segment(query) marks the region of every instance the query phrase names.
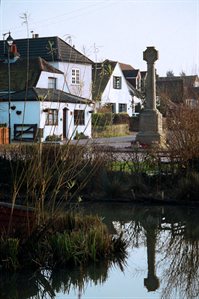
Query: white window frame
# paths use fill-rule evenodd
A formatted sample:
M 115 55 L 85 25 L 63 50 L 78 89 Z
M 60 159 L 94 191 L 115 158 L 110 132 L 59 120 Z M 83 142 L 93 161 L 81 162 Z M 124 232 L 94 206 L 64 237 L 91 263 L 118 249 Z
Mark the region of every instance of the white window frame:
M 76 68 L 72 68 L 71 74 L 72 78 L 71 76 L 71 81 L 73 85 L 79 85 L 80 83 L 80 69 Z
M 122 77 L 120 76 L 113 76 L 113 88 L 116 89 L 121 89 L 122 87 Z
M 84 126 L 85 124 L 85 110 L 76 110 L 75 108 L 74 113 L 74 125 L 77 126 Z
M 48 77 L 48 89 L 56 89 L 57 87 L 57 78 L 53 77 Z
M 118 105 L 118 109 L 119 113 L 126 113 L 127 111 L 127 104 L 125 103 L 119 103 Z
M 58 125 L 58 109 L 54 109 L 48 108 L 50 109 L 46 109 L 46 118 L 45 125 L 49 126 L 50 125 Z

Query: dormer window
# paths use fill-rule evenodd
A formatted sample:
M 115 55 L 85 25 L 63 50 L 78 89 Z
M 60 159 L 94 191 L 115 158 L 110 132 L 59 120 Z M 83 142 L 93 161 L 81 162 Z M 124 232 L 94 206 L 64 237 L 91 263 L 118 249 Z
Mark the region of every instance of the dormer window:
M 116 89 L 121 89 L 122 83 L 122 78 L 118 76 L 113 76 L 113 88 Z
M 80 70 L 75 68 L 73 69 L 72 70 L 72 84 L 79 85 L 80 83 Z
M 51 89 L 56 89 L 57 85 L 57 78 L 52 77 L 48 77 L 48 88 Z

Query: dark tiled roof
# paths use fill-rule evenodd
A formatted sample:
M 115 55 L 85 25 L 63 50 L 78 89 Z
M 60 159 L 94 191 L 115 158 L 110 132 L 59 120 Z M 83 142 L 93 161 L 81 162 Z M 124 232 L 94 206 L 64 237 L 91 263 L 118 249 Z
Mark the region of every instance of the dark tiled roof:
M 143 93 L 137 90 L 130 82 L 126 80 L 128 88 L 129 88 L 129 91 L 130 95 L 135 96 L 140 99 L 144 99 L 144 97 L 145 97 Z
M 81 63 L 90 64 L 94 63 L 91 60 L 61 39 L 56 36 L 52 37 L 42 37 L 26 39 L 16 39 L 15 42 L 19 53 L 22 58 L 28 57 L 36 57 L 40 56 L 47 61 L 61 61 L 75 63 Z M 1 55 L 4 51 L 3 41 L 0 41 L 0 51 Z
M 190 76 L 182 76 L 182 78 L 184 82 L 185 86 L 193 86 L 196 81 L 199 81 L 199 79 L 197 75 L 194 75 Z
M 198 96 L 197 92 L 197 88 L 194 87 L 194 83 L 199 81 L 199 80 L 197 75 L 192 75 L 190 76 L 180 76 L 162 77 L 158 77 L 156 82 L 157 86 L 157 93 L 159 93 L 159 95 L 166 96 L 171 100 L 174 102 L 178 103 L 183 101 L 184 99 L 192 97 L 195 98 Z
M 27 94 L 25 90 L 24 91 L 20 91 L 13 93 L 11 93 L 11 101 L 39 101 L 43 101 L 60 102 L 64 103 L 85 104 L 91 104 L 92 102 L 91 100 L 80 97 L 64 92 L 60 90 L 54 90 L 43 88 L 39 88 L 31 87 L 33 88 L 29 88 Z M 7 101 L 8 99 L 8 94 L 0 94 L 0 101 Z
M 188 87 L 186 86 L 193 86 L 193 84 L 197 81 L 199 81 L 199 79 L 197 75 L 191 75 L 189 76 L 176 76 L 162 77 L 158 77 L 158 81 L 173 81 L 182 80 L 184 85 L 184 86 Z
M 121 70 L 124 71 L 130 71 L 135 69 L 131 66 L 132 65 L 121 63 L 119 62 Z
M 35 87 L 38 81 L 40 75 L 42 71 L 46 71 L 46 72 L 63 74 L 62 72 L 53 67 L 40 57 L 36 57 L 38 58 L 30 59 L 29 61 L 28 74 L 27 71 L 27 59 L 19 59 L 14 63 L 10 63 L 10 81 L 11 85 L 10 87 L 11 91 L 15 91 L 24 90 L 26 89 L 27 78 L 28 76 L 28 87 Z M 7 91 L 8 89 L 8 64 L 6 63 L 0 62 L 0 91 Z
M 166 77 L 165 78 L 161 77 L 156 80 L 156 84 L 157 94 L 158 96 L 165 97 L 172 101 L 176 103 L 179 103 L 183 101 L 183 95 L 184 91 L 183 82 L 182 78 L 178 77 L 180 78 L 171 79 Z
M 123 70 L 123 75 L 124 73 L 125 78 L 136 78 L 139 73 L 139 70 L 132 69 L 134 70 Z

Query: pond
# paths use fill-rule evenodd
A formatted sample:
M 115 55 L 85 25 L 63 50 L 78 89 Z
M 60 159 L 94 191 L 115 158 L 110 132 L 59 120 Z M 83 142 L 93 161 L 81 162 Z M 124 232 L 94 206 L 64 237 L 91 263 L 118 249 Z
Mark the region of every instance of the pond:
M 98 214 L 107 225 L 111 233 L 116 234 L 122 233 L 128 244 L 128 254 L 126 258 L 122 263 L 117 261 L 111 264 L 106 261 L 86 268 L 74 269 L 64 269 L 54 272 L 44 270 L 38 273 L 33 273 L 9 274 L 1 273 L 0 282 L 0 299 L 18 299 L 54 298 L 58 299 L 71 298 L 85 299 L 102 298 L 117 298 L 124 299 L 129 298 L 174 299 L 186 299 L 199 298 L 199 286 L 198 282 L 199 274 L 199 227 L 198 208 L 191 208 L 175 206 L 171 207 L 167 206 L 151 206 L 130 204 L 112 203 L 105 203 L 101 204 L 84 204 L 81 209 L 83 213 L 94 214 Z

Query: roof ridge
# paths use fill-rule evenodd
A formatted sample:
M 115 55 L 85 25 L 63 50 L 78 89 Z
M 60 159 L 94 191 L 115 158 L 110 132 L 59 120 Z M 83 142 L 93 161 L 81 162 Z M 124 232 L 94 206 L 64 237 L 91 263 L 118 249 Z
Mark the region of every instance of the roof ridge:
M 58 61 L 74 63 L 87 64 L 93 64 L 93 61 L 74 47 L 68 44 L 68 43 L 58 36 L 48 36 L 50 37 L 25 38 L 20 39 L 16 39 L 15 42 L 20 53 L 22 57 L 27 57 L 27 40 L 29 40 L 29 57 L 35 57 L 40 56 L 47 61 Z M 3 41 L 0 41 L 0 50 L 4 49 L 3 48 Z
M 75 48 L 75 46 L 72 46 L 64 40 L 58 36 L 56 37 L 57 39 L 57 45 L 59 42 L 60 41 L 64 43 L 69 47 L 80 55 L 86 59 L 84 60 L 89 60 L 93 65 L 93 61 L 84 54 Z M 59 53 L 60 52 L 60 47 L 57 47 L 58 49 Z M 60 59 L 61 57 L 60 53 L 59 54 Z
M 123 63 L 124 62 L 119 62 L 120 66 L 122 70 L 137 70 L 129 64 Z M 128 69 L 123 69 L 123 67 L 128 67 Z

